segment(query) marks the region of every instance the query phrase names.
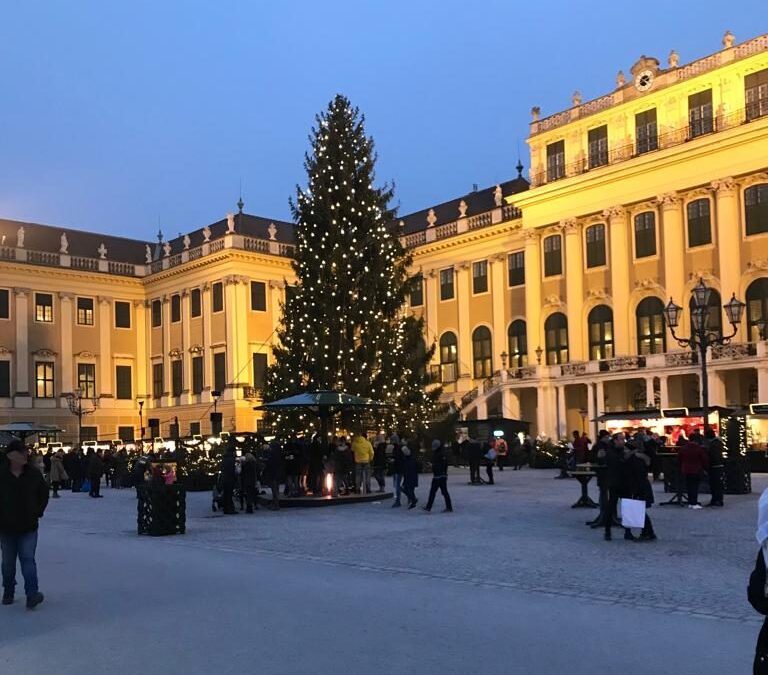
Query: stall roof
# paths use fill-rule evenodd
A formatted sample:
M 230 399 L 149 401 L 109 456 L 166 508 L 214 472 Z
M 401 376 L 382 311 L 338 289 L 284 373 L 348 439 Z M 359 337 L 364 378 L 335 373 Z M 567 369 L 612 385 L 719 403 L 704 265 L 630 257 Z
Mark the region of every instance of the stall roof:
M 665 417 L 660 409 L 656 408 L 649 408 L 649 409 L 603 413 L 594 420 L 599 422 L 630 419 L 662 419 Z M 734 409 L 726 407 L 714 405 L 709 408 L 710 414 L 716 412 L 722 415 L 729 415 L 734 413 Z M 700 407 L 693 408 L 688 408 L 688 417 L 701 417 L 704 410 Z

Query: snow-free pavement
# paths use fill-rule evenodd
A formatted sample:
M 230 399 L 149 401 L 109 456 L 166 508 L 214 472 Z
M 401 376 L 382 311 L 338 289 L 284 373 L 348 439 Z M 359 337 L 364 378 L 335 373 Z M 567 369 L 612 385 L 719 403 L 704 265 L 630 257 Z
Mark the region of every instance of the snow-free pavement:
M 102 672 L 118 675 L 267 673 L 271 675 L 322 675 L 334 673 L 448 675 L 512 674 L 735 675 L 748 674 L 760 620 L 746 603 L 745 589 L 756 551 L 754 536 L 757 499 L 768 477 L 754 476 L 753 495 L 727 497 L 725 509 L 694 511 L 669 507 L 652 509 L 659 542 L 637 544 L 617 538 L 609 543 L 583 523 L 593 512 L 569 507 L 580 493 L 577 482 L 552 480 L 553 471 L 504 471 L 495 486 L 467 487 L 465 471 L 453 469 L 449 483 L 457 511 L 443 515 L 440 496 L 434 513 L 390 508 L 391 502 L 228 516 L 211 514 L 208 493 L 188 495 L 188 530 L 185 536 L 154 538 L 136 536 L 134 492 L 104 489 L 104 500 L 68 493 L 52 501 L 41 526 L 38 563 L 45 604 L 31 613 L 20 602 L 0 609 L 0 673 L 11 675 L 89 675 Z M 424 504 L 427 481 L 418 490 Z M 656 484 L 657 501 L 665 498 Z

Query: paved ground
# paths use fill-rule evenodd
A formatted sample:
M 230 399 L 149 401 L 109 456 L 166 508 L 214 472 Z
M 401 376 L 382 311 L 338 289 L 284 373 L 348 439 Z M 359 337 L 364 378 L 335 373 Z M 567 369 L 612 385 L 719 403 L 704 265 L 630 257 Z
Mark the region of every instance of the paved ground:
M 652 509 L 659 540 L 653 544 L 601 540 L 601 533 L 583 526 L 591 511 L 569 508 L 580 492 L 576 481 L 552 481 L 553 471 L 529 471 L 500 473 L 497 486 L 469 487 L 464 472 L 454 471 L 449 482 L 457 512 L 446 514 L 391 509 L 387 503 L 225 517 L 211 512 L 208 494 L 189 495 L 188 532 L 184 537 L 143 538 L 135 535 L 135 501 L 132 492 L 106 490 L 103 501 L 70 494 L 52 503 L 42 525 L 39 564 L 46 604 L 33 614 L 18 604 L 0 610 L 0 671 L 18 674 L 91 673 L 103 668 L 113 673 L 238 673 L 258 667 L 271 674 L 323 674 L 345 669 L 368 673 L 521 673 L 582 675 L 603 672 L 737 675 L 748 671 L 759 621 L 745 601 L 745 584 L 754 561 L 756 501 L 768 477 L 754 478 L 755 494 L 728 498 L 726 509 L 694 511 L 669 507 Z M 690 663 L 682 646 L 691 644 L 696 658 Z

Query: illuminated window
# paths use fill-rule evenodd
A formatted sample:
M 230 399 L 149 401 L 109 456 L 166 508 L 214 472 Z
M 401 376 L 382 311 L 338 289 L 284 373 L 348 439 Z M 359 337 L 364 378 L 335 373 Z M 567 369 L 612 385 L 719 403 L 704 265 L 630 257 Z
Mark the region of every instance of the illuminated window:
M 84 398 L 96 398 L 95 369 L 95 364 L 87 363 L 79 363 L 77 367 L 77 376 L 78 386 Z
M 747 289 L 746 294 L 748 338 L 752 342 L 757 342 L 765 338 L 760 334 L 763 327 L 763 321 L 768 318 L 768 278 L 764 277 L 753 281 Z
M 527 344 L 527 337 L 526 322 L 520 319 L 514 321 L 509 325 L 508 332 L 508 349 L 509 367 L 513 368 L 526 366 L 528 362 L 528 358 L 527 353 L 528 349 Z
M 567 319 L 565 315 L 561 313 L 556 313 L 549 316 L 545 323 L 545 331 L 546 361 L 548 365 L 561 364 L 568 362 L 568 330 Z
M 492 342 L 490 330 L 484 326 L 477 327 L 472 335 L 473 351 L 473 376 L 475 379 L 482 378 L 489 378 L 492 374 Z
M 611 308 L 605 305 L 600 305 L 593 308 L 588 315 L 589 347 L 591 360 L 612 359 L 614 355 L 613 328 L 613 314 Z
M 636 310 L 637 328 L 638 352 L 642 355 L 662 353 L 666 350 L 665 322 L 663 312 L 664 307 L 662 302 L 658 297 L 648 297 L 639 303 Z
M 446 332 L 441 336 L 439 345 L 440 347 L 440 357 L 441 381 L 446 383 L 455 381 L 459 378 L 457 370 L 458 364 L 457 341 L 456 335 L 452 332 Z
M 50 399 L 54 398 L 54 364 L 51 362 L 36 362 L 35 367 L 35 381 L 36 387 L 35 392 L 36 398 L 41 398 Z
M 94 302 L 93 298 L 81 297 L 77 297 L 76 304 L 77 315 L 76 319 L 78 325 L 90 326 L 94 326 Z
M 53 323 L 53 295 L 46 293 L 35 293 L 35 320 L 38 322 L 49 323 Z

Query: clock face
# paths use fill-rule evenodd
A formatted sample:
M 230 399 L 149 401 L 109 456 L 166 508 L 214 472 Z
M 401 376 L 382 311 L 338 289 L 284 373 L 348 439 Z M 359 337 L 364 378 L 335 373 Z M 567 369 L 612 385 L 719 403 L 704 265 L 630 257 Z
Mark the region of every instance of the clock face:
M 635 81 L 635 86 L 637 90 L 642 92 L 647 91 L 652 87 L 653 83 L 654 73 L 650 70 L 644 70 L 637 74 Z

